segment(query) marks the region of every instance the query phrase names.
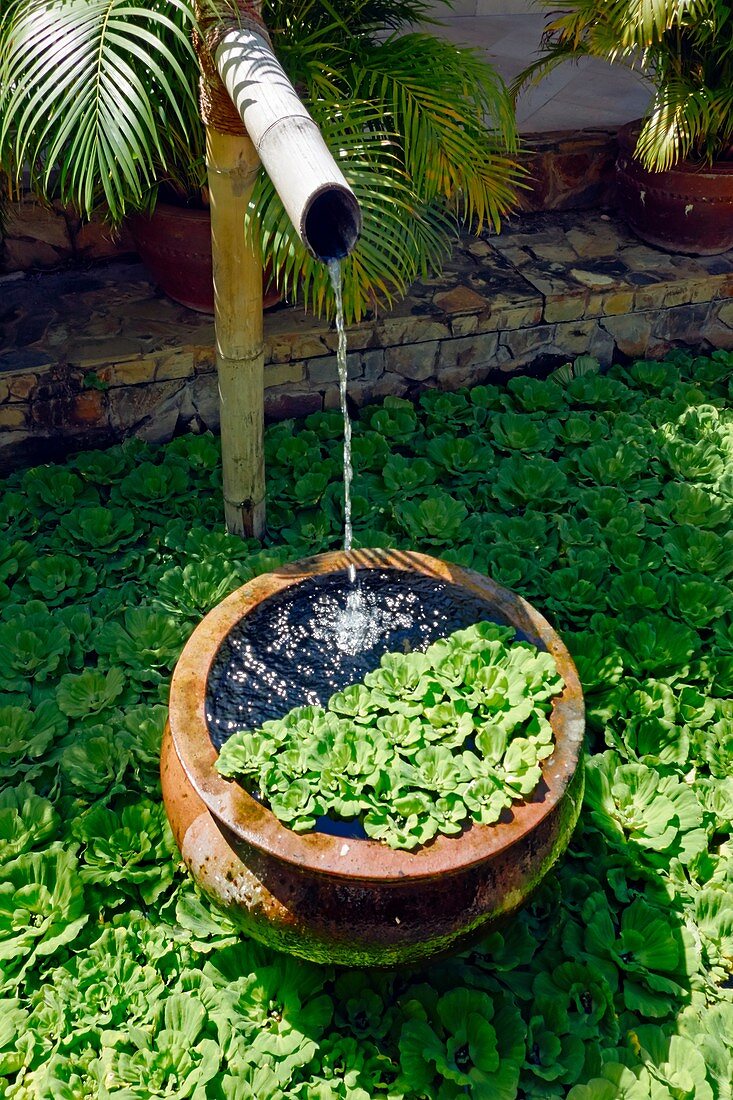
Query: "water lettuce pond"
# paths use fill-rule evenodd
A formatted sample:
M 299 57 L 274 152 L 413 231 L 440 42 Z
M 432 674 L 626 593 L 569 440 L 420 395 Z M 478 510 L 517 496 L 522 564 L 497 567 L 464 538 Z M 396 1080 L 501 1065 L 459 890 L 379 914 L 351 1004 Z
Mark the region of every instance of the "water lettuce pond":
M 577 661 L 588 708 L 588 776 L 585 807 L 568 853 L 517 919 L 461 956 L 399 974 L 338 971 L 291 960 L 240 938 L 183 874 L 160 805 L 157 764 L 170 673 L 182 644 L 201 615 L 241 583 L 288 560 L 336 546 L 341 538 L 340 416 L 329 412 L 271 428 L 267 437 L 270 535 L 266 546 L 234 540 L 219 529 L 219 444 L 208 436 L 180 438 L 160 449 L 139 441 L 9 477 L 0 502 L 0 1093 L 19 1100 L 101 1098 L 374 1100 L 561 1098 L 573 1100 L 730 1100 L 733 1075 L 733 602 L 729 585 L 733 566 L 733 355 L 721 351 L 704 358 L 678 352 L 663 362 L 642 361 L 602 374 L 587 356 L 546 381 L 525 377 L 460 393 L 425 392 L 415 404 L 393 399 L 364 410 L 355 425 L 355 544 L 420 549 L 477 569 L 521 593 L 553 621 Z

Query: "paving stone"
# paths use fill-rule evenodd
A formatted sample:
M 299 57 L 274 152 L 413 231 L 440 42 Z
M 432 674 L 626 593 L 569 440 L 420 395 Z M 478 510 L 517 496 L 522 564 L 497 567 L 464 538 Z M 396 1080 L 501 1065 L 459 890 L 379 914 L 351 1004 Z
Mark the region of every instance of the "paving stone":
M 437 294 L 433 300 L 436 306 L 448 314 L 473 313 L 481 310 L 490 308 L 490 301 L 465 286 L 458 286 L 448 291 Z
M 435 375 L 438 353 L 441 345 L 437 340 L 387 349 L 385 360 L 386 371 L 400 375 L 403 378 L 415 381 L 423 381 Z
M 72 421 L 79 425 L 95 425 L 106 420 L 107 402 L 105 394 L 98 390 L 92 389 L 75 395 L 69 414 Z M 133 404 L 135 390 L 122 389 L 123 399 Z
M 512 359 L 523 362 L 527 361 L 535 355 L 540 353 L 553 344 L 555 332 L 555 325 L 539 325 L 529 329 L 525 329 L 513 332 L 509 330 L 501 335 L 501 344 L 507 348 Z
M 652 334 L 666 343 L 675 344 L 690 344 L 699 339 L 699 335 L 708 320 L 711 308 L 709 303 L 704 303 L 665 310 L 655 315 L 652 326 Z
M 101 364 L 118 363 L 124 360 L 132 360 L 140 356 L 143 349 L 139 341 L 118 336 L 108 340 L 100 339 L 80 340 L 68 349 L 68 363 L 84 368 L 95 367 Z
M 547 299 L 544 311 L 544 319 L 548 324 L 560 321 L 579 320 L 585 315 L 587 297 L 583 294 L 578 295 L 566 295 Z
M 283 385 L 289 383 L 298 383 L 303 381 L 305 377 L 305 365 L 302 361 L 298 362 L 270 363 L 265 366 L 264 373 L 265 386 L 269 387 Z
M 716 307 L 716 314 L 718 319 L 723 323 L 732 327 L 733 327 L 733 300 L 722 303 Z
M 78 257 L 86 261 L 96 261 L 128 255 L 133 255 L 136 251 L 133 240 L 124 226 L 115 231 L 95 216 L 91 222 L 84 223 L 73 234 L 74 249 Z
M 66 211 L 60 203 L 55 203 L 49 206 L 38 202 L 25 202 L 11 205 L 7 226 L 8 235 L 28 237 L 43 241 L 61 250 L 68 251 L 71 255 L 71 239 Z
M 154 415 L 156 408 L 162 407 L 171 397 L 182 389 L 183 383 L 176 380 L 145 385 L 113 388 L 104 395 L 109 400 L 109 423 L 115 430 L 127 433 Z
M 477 332 L 512 330 L 533 326 L 540 323 L 543 315 L 543 300 L 538 296 L 535 302 L 521 305 L 517 307 L 507 303 L 498 306 L 488 317 L 482 316 L 479 320 Z
M 638 242 L 614 218 L 577 212 L 509 218 L 500 237 L 488 233 L 462 239 L 443 275 L 416 283 L 408 296 L 388 312 L 367 316 L 349 331 L 351 388 L 354 401 L 364 403 L 389 393 L 415 393 L 424 385 L 454 386 L 476 382 L 493 373 L 520 370 L 538 359 L 547 366 L 587 351 L 606 362 L 614 356 L 663 354 L 670 346 L 728 347 L 733 333 L 733 255 L 714 258 L 672 256 Z M 30 403 L 30 426 L 5 431 L 18 439 L 18 455 L 29 455 L 27 433 L 38 442 L 36 457 L 75 446 L 106 444 L 135 429 L 157 439 L 188 425 L 197 430 L 219 426 L 213 320 L 162 299 L 138 264 L 113 263 L 85 272 L 78 269 L 2 282 L 0 289 L 0 333 L 5 351 L 0 356 L 0 405 Z M 334 327 L 285 304 L 265 318 L 267 403 L 269 419 L 337 405 Z M 107 391 L 82 389 L 83 366 L 111 386 Z M 11 454 L 2 444 L 0 458 Z
M 681 283 L 668 286 L 665 291 L 663 302 L 663 306 L 667 308 L 696 303 L 709 302 L 719 284 L 719 280 L 709 277 L 696 281 L 685 281 Z
M 710 348 L 718 348 L 729 349 L 733 348 L 733 328 L 721 320 L 714 305 L 709 315 L 702 326 L 701 334 L 704 340 Z
M 577 268 L 571 268 L 569 273 L 572 278 L 583 285 L 591 289 L 596 290 L 610 289 L 616 285 L 616 280 L 610 275 L 595 271 L 582 269 Z
M 618 248 L 618 237 L 607 224 L 600 223 L 584 229 L 574 228 L 568 230 L 566 236 L 567 240 L 578 257 L 585 259 L 591 259 L 609 256 L 615 256 Z
M 53 318 L 52 313 L 45 313 L 39 309 L 32 312 L 21 319 L 15 329 L 15 342 L 17 346 L 33 345 L 42 341 Z
M 3 270 L 8 271 L 35 269 L 52 269 L 71 256 L 70 246 L 68 251 L 61 251 L 43 241 L 7 238 L 4 240 L 3 261 Z
M 203 374 L 196 377 L 190 385 L 191 400 L 203 428 L 213 431 L 217 431 L 220 424 L 220 406 L 216 374 Z
M 155 406 L 150 416 L 134 428 L 133 435 L 153 444 L 161 443 L 171 439 L 175 433 L 179 420 L 190 422 L 195 413 L 190 396 L 185 388 L 181 388 Z
M 363 371 L 363 377 L 368 381 L 373 381 L 381 377 L 384 373 L 386 352 L 384 349 L 368 349 L 361 352 L 361 356 Z
M 473 368 L 488 367 L 498 345 L 498 333 L 486 333 L 478 336 L 461 338 L 442 342 L 439 349 L 436 375 L 439 379 L 446 371 L 469 371 Z
M 319 357 L 323 356 L 328 349 L 323 339 L 314 335 L 307 334 L 305 335 L 296 335 L 291 344 L 292 349 L 291 354 L 293 358 L 307 359 Z
M 8 395 L 11 400 L 16 400 L 21 401 L 25 400 L 31 395 L 37 384 L 37 375 L 28 373 L 15 377 L 11 376 L 7 385 Z
M 637 289 L 634 293 L 634 303 L 636 311 L 641 312 L 662 308 L 669 288 L 669 283 L 660 281 L 652 285 L 647 285 Z
M 307 378 L 313 385 L 318 386 L 338 380 L 338 369 L 335 357 L 332 353 L 331 355 L 307 360 L 306 369 Z M 347 356 L 347 376 L 348 380 L 362 378 L 364 371 L 364 366 L 362 353 L 356 352 L 350 352 Z
M 644 312 L 635 314 L 603 318 L 600 323 L 613 339 L 618 350 L 624 355 L 630 357 L 646 356 L 651 336 L 652 322 L 650 313 Z
M 26 427 L 28 420 L 28 408 L 27 404 L 5 404 L 0 407 L 0 429 L 20 430 Z
M 25 373 L 38 368 L 51 365 L 54 361 L 53 357 L 43 350 L 31 348 L 19 348 L 0 353 L 0 370 L 3 374 L 18 373 Z
M 356 407 L 361 407 L 380 400 L 387 396 L 403 396 L 407 390 L 406 382 L 399 376 L 394 374 L 386 374 L 381 378 L 371 381 L 357 381 L 354 385 L 349 387 L 349 397 Z
M 297 391 L 289 389 L 282 391 L 278 388 L 274 390 L 266 390 L 264 402 L 266 419 L 271 420 L 278 420 L 302 417 L 321 410 L 323 402 L 322 394 L 306 390 Z
M 265 355 L 268 362 L 276 364 L 285 364 L 290 362 L 292 357 L 292 346 L 287 342 L 280 340 L 281 341 L 265 342 Z
M 105 385 L 116 387 L 149 384 L 155 381 L 157 365 L 156 358 L 140 357 L 121 363 L 114 363 L 96 368 L 93 372 Z
M 375 324 L 375 332 L 382 346 L 389 347 L 420 342 L 439 340 L 450 337 L 451 331 L 448 324 L 434 319 L 417 318 L 412 315 L 408 318 L 386 318 Z
M 158 356 L 155 371 L 155 381 L 161 381 L 191 377 L 194 373 L 194 354 L 192 349 L 179 349 L 171 353 Z
M 600 298 L 601 309 L 601 313 L 606 316 L 616 316 L 630 313 L 634 307 L 634 293 L 631 291 L 619 291 Z M 590 315 L 588 310 L 586 315 Z M 591 315 L 597 315 L 595 312 Z
M 479 316 L 475 314 L 469 314 L 452 317 L 450 325 L 451 333 L 451 337 L 457 337 L 469 335 L 476 333 L 479 329 Z

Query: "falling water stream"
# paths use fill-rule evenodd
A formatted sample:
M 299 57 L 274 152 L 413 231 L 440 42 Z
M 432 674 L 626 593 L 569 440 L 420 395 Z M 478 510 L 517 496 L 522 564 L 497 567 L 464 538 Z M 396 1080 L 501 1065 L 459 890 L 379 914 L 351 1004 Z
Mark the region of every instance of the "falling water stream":
M 336 326 L 338 339 L 337 348 L 337 361 L 341 408 L 344 424 L 343 474 L 344 490 L 344 549 L 348 552 L 352 547 L 351 486 L 353 478 L 353 470 L 351 453 L 352 431 L 347 402 L 347 346 L 344 319 L 343 302 L 342 272 L 340 259 L 330 259 L 327 264 L 332 287 L 334 292 L 336 309 Z M 353 585 L 356 578 L 355 568 L 352 563 L 349 567 L 349 579 Z

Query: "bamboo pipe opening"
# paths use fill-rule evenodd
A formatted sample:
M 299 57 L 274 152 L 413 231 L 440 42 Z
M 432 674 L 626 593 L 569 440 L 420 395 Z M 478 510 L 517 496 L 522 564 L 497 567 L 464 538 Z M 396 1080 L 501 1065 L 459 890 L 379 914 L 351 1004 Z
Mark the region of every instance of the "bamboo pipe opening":
M 326 262 L 333 259 L 341 259 L 349 255 L 356 243 L 360 232 L 360 208 L 352 191 L 337 184 L 328 184 L 310 197 L 303 214 L 302 231 L 303 242 L 312 254 L 319 260 Z

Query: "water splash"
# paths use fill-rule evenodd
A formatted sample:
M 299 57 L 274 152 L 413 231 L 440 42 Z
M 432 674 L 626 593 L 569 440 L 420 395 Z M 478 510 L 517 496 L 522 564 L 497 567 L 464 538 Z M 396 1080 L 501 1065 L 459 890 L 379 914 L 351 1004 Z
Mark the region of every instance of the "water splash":
M 347 404 L 347 347 L 344 320 L 341 263 L 339 259 L 330 259 L 327 264 L 336 304 L 336 326 L 338 338 L 337 351 L 337 360 L 341 409 L 344 422 L 344 446 L 343 455 L 344 477 L 344 549 L 348 552 L 352 547 L 351 486 L 353 478 L 353 470 L 351 454 L 352 430 Z M 356 574 L 355 567 L 351 563 L 348 570 L 351 583 L 355 584 Z M 351 611 L 356 612 L 360 610 L 355 604 Z
M 269 719 L 281 717 L 296 705 L 325 705 L 333 693 L 363 680 L 365 674 L 377 667 L 384 652 L 424 651 L 431 642 L 494 615 L 491 606 L 467 589 L 431 577 L 386 567 L 358 569 L 358 587 L 352 586 L 343 572 L 308 578 L 264 600 L 231 629 L 218 651 L 208 675 L 206 708 L 208 727 L 217 749 L 235 729 L 252 729 Z M 352 606 L 348 600 L 357 594 L 367 607 Z

